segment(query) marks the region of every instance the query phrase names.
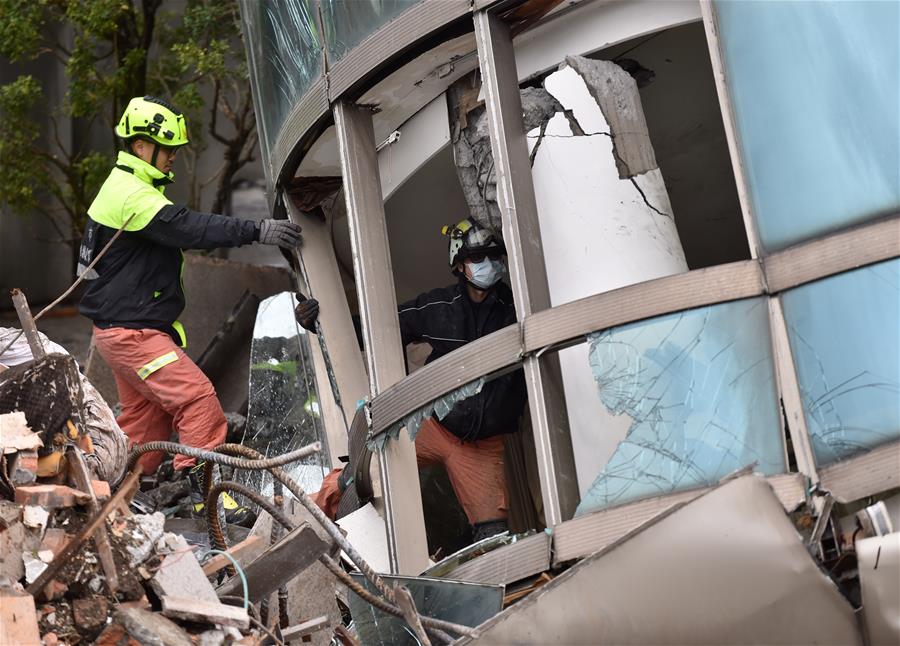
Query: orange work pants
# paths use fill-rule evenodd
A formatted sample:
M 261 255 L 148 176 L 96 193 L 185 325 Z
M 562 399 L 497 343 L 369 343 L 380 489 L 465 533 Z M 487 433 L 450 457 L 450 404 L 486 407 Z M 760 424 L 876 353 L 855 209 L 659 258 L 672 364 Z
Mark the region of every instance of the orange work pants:
M 455 493 L 470 523 L 474 524 L 497 520 L 504 520 L 508 517 L 506 483 L 504 469 L 504 440 L 502 435 L 469 442 L 463 442 L 432 417 L 424 421 L 416 437 L 415 443 L 418 467 L 442 464 L 446 470 Z M 334 518 L 340 498 L 337 479 L 341 470 L 335 470 L 327 475 L 319 492 L 311 497 L 329 517 Z
M 101 329 L 95 327 L 92 334 L 96 348 L 114 373 L 122 409 L 117 421 L 132 445 L 170 440 L 173 428 L 178 431 L 180 443 L 197 448 L 211 448 L 224 442 L 227 431 L 227 423 L 220 403 L 211 382 L 189 357 L 177 346 L 169 335 L 158 330 L 117 328 Z M 140 462 L 144 474 L 153 474 L 166 455 L 162 451 L 144 454 Z M 174 459 L 174 469 L 179 470 L 193 466 L 197 460 L 178 454 Z

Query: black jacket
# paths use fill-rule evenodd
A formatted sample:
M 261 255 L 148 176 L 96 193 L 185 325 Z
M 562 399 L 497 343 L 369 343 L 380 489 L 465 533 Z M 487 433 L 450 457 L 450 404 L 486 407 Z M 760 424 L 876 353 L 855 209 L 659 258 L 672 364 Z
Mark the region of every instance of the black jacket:
M 101 328 L 120 327 L 135 329 L 149 328 L 167 332 L 180 345 L 185 345 L 176 320 L 185 307 L 185 296 L 181 278 L 183 259 L 182 249 L 211 249 L 249 244 L 258 238 L 258 226 L 253 221 L 193 211 L 183 206 L 173 204 L 164 198 L 160 189 L 167 178 L 138 159 L 122 152 L 119 162 L 92 205 L 79 254 L 79 263 L 81 270 L 90 263 L 124 223 L 126 216 L 135 213 L 127 227 L 89 274 L 88 287 L 80 303 L 80 312 Z
M 479 305 L 469 299 L 464 279 L 455 285 L 431 290 L 399 306 L 399 318 L 403 345 L 414 342 L 428 342 L 433 349 L 426 364 L 472 341 L 517 322 L 510 288 L 504 283 L 499 283 Z M 451 433 L 463 440 L 472 441 L 518 430 L 518 420 L 523 410 L 526 397 L 523 371 L 520 369 L 486 383 L 480 393 L 458 402 L 441 422 Z

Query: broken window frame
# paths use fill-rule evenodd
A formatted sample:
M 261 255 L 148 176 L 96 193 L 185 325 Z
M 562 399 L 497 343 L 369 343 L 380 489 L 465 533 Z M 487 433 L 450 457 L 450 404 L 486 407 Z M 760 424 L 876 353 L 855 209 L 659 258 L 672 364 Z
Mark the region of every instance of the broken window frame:
M 799 472 L 835 491 L 837 497 L 860 497 L 898 485 L 895 466 L 900 454 L 900 441 L 816 471 L 800 401 L 796 371 L 789 346 L 777 340 L 777 330 L 786 328 L 777 293 L 793 286 L 900 255 L 896 241 L 897 215 L 816 238 L 785 250 L 761 256 L 759 238 L 750 204 L 746 173 L 741 159 L 730 96 L 721 55 L 715 8 L 710 0 L 701 0 L 700 4 L 736 183 L 752 260 L 700 270 L 635 285 L 550 309 L 529 307 L 518 324 L 494 334 L 497 338 L 518 339 L 493 353 L 484 352 L 491 345 L 474 342 L 390 386 L 369 392 L 375 435 L 409 412 L 458 386 L 461 370 L 470 380 L 521 361 L 530 364 L 537 383 L 545 350 L 566 345 L 589 331 L 697 306 L 768 294 L 779 387 Z M 539 437 L 542 459 L 541 484 L 546 496 L 559 498 L 555 458 L 549 430 L 550 418 L 544 389 L 533 388 L 538 396 L 529 404 L 547 424 Z M 547 276 L 533 264 L 536 250 L 519 247 L 513 264 L 521 275 L 517 295 L 530 295 Z M 349 91 L 354 82 L 348 66 L 357 65 L 361 47 L 350 51 L 331 73 L 335 79 L 328 92 L 333 103 L 352 98 Z M 276 140 L 278 151 L 292 151 L 311 134 L 315 121 L 325 116 L 324 108 L 321 115 L 309 114 L 289 128 L 283 126 Z M 413 35 L 397 42 L 396 49 L 377 59 L 383 62 L 399 54 L 399 49 L 420 41 L 414 40 L 449 23 L 449 14 L 436 14 Z M 357 276 L 357 289 L 374 282 L 393 286 L 388 266 L 370 268 L 375 272 L 363 281 Z M 487 108 L 498 116 L 504 112 L 500 92 L 485 92 Z M 285 175 L 291 156 L 279 152 L 269 179 Z M 483 3 L 469 10 L 483 25 L 491 21 Z M 396 321 L 384 324 L 369 313 L 364 317 L 371 329 L 389 329 Z M 505 210 L 504 228 L 518 230 L 522 224 L 508 215 L 521 212 Z M 350 194 L 358 189 L 349 179 L 361 180 L 358 169 L 344 176 Z M 519 190 L 526 192 L 532 187 L 509 184 L 513 203 L 520 201 Z M 385 481 L 386 486 L 408 487 L 410 471 L 396 482 Z M 403 15 L 366 40 L 372 40 L 387 28 L 399 30 Z M 492 67 L 483 46 L 479 56 L 482 70 Z M 364 259 L 366 247 L 356 242 L 353 253 Z M 374 63 L 368 62 L 359 72 L 358 82 Z M 507 148 L 509 143 L 501 133 L 494 137 Z M 413 523 L 398 531 L 417 531 Z M 548 525 L 559 524 L 559 518 L 549 518 Z M 309 97 L 299 98 L 293 112 Z M 353 162 L 345 149 L 344 162 Z M 370 338 L 367 350 L 374 349 Z

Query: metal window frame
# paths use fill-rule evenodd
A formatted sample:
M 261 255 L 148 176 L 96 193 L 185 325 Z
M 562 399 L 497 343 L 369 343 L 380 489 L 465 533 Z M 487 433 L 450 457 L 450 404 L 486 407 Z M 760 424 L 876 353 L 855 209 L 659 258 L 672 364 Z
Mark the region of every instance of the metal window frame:
M 374 397 L 403 379 L 405 371 L 395 292 L 371 110 L 345 101 L 334 104 L 333 111 L 339 151 L 357 291 L 368 372 L 370 395 Z M 414 443 L 406 436 L 402 436 L 378 453 L 381 496 L 383 505 L 391 573 L 415 575 L 427 568 L 428 556 L 420 487 L 409 484 L 419 482 Z
M 522 106 L 510 27 L 491 11 L 477 11 L 474 16 L 476 41 L 482 78 L 490 140 L 497 181 L 497 200 L 501 215 L 512 289 L 519 321 L 551 306 L 537 209 L 522 113 Z M 538 468 L 545 522 L 552 527 L 573 516 L 579 500 L 575 465 L 558 355 L 529 355 L 523 362 Z

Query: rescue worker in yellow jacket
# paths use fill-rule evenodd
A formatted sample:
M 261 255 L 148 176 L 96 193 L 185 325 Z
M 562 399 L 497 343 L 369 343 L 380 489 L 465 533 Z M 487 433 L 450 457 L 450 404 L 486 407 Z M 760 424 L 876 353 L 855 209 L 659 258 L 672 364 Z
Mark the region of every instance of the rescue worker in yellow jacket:
M 133 444 L 170 439 L 174 428 L 183 444 L 208 449 L 225 441 L 227 427 L 224 414 L 211 382 L 184 352 L 187 342 L 184 328 L 177 319 L 186 305 L 182 281 L 183 249 L 210 249 L 241 246 L 257 242 L 292 249 L 300 243 L 300 226 L 284 220 L 255 221 L 193 211 L 166 198 L 165 187 L 173 181 L 172 165 L 180 147 L 189 143 L 184 115 L 164 100 L 149 96 L 132 98 L 114 131 L 124 144 L 115 165 L 89 209 L 89 217 L 79 254 L 80 275 L 119 229 L 125 229 L 86 277 L 89 285 L 80 303 L 80 312 L 94 322 L 93 337 L 96 348 L 115 374 L 122 410 L 117 421 Z M 173 462 L 176 470 L 188 469 L 195 514 L 203 511 L 201 468 L 194 459 L 179 454 Z M 252 522 L 252 512 L 226 496 L 226 521 L 245 525 Z M 154 473 L 164 456 L 156 451 L 141 458 L 143 473 Z

